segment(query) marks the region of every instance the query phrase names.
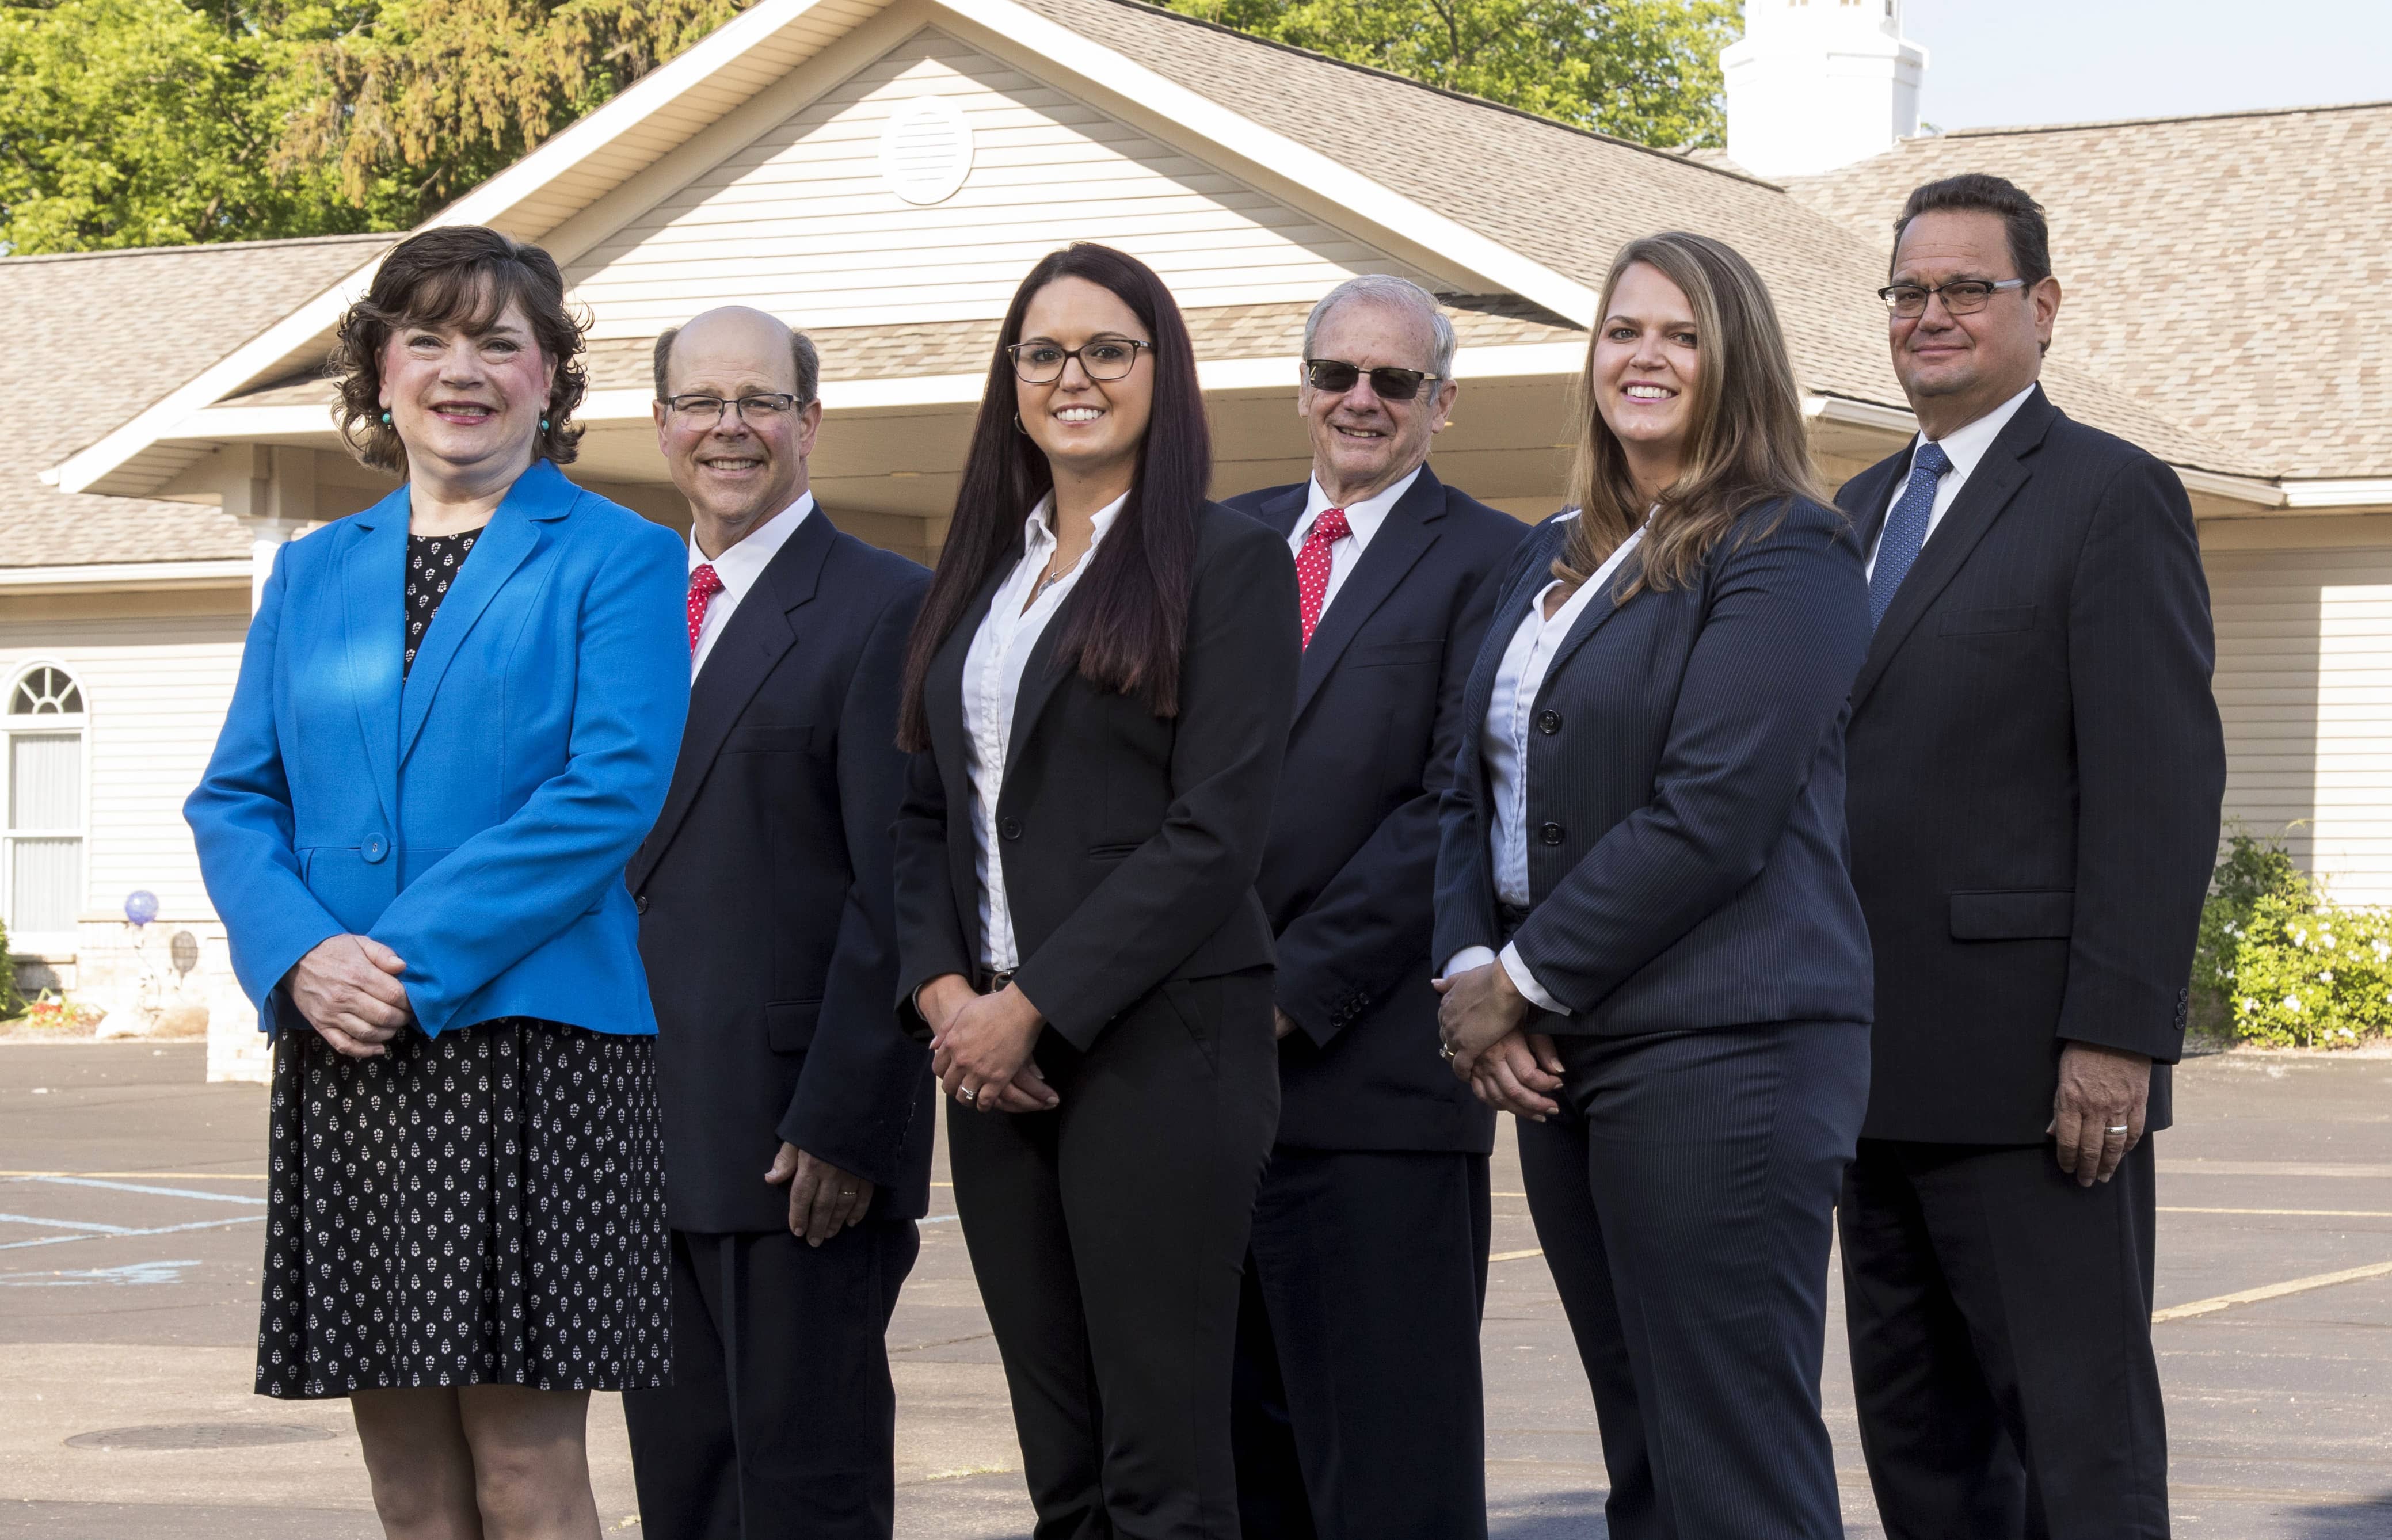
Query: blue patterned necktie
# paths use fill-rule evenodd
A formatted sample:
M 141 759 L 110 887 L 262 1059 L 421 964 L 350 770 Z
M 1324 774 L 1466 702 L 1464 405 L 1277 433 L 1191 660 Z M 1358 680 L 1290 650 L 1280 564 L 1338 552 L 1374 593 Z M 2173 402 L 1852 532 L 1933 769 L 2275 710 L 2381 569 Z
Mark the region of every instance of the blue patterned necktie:
M 1872 629 L 1876 629 L 1923 547 L 1941 476 L 1952 467 L 1947 454 L 1936 444 L 1929 440 L 1919 445 L 1905 485 L 1886 519 L 1869 584 Z

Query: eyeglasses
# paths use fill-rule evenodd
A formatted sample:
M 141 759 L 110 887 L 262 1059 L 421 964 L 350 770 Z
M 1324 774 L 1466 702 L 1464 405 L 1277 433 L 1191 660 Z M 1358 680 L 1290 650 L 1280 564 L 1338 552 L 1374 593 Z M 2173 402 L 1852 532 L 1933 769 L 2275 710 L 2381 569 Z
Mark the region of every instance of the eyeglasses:
M 1093 382 L 1121 381 L 1133 371 L 1140 350 L 1150 349 L 1151 344 L 1132 339 L 1101 337 L 1071 350 L 1046 340 L 1019 343 L 1007 348 L 1018 378 L 1024 383 L 1044 384 L 1059 382 L 1069 361 L 1077 357 L 1086 377 Z
M 1984 309 L 1996 291 L 2024 288 L 2026 281 L 2022 278 L 2000 280 L 1961 279 L 1936 286 L 1904 284 L 1891 285 L 1877 291 L 1894 316 L 1911 319 L 1923 316 L 1930 296 L 1941 295 L 1947 313 L 1955 315 L 1971 314 Z
M 768 421 L 786 416 L 802 404 L 797 395 L 785 393 L 745 395 L 734 400 L 706 395 L 682 395 L 664 399 L 668 411 L 692 424 L 709 426 L 718 423 L 726 407 L 744 422 Z
M 1424 383 L 1439 381 L 1442 377 L 1418 370 L 1390 367 L 1374 368 L 1365 371 L 1355 364 L 1336 359 L 1309 358 L 1303 361 L 1306 381 L 1314 388 L 1340 395 L 1351 390 L 1367 371 L 1373 393 L 1385 401 L 1409 401 L 1414 399 Z

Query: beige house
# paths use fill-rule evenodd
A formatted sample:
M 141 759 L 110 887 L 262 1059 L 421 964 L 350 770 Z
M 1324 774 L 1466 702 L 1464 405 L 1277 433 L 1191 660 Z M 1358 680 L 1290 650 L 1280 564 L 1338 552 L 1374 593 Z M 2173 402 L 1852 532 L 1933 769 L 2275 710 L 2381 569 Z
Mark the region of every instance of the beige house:
M 660 329 L 720 302 L 757 304 L 811 330 L 822 347 L 826 419 L 813 476 L 828 514 L 863 537 L 925 560 L 938 550 L 999 316 L 1020 275 L 1042 252 L 1076 238 L 1122 245 L 1164 273 L 1189 316 L 1216 424 L 1220 493 L 1300 477 L 1306 448 L 1293 406 L 1303 315 L 1319 293 L 1355 272 L 1403 273 L 1441 294 L 1461 335 L 1459 412 L 1436 451 L 1441 475 L 1529 520 L 1557 507 L 1571 428 L 1566 401 L 1607 261 L 1622 239 L 1665 226 L 1716 234 L 1752 257 L 1782 304 L 1822 467 L 1837 481 L 1904 444 L 1912 423 L 1885 359 L 1879 303 L 1890 218 L 1911 182 L 1969 164 L 2010 171 L 2051 204 L 2067 302 L 2048 382 L 2065 409 L 2152 447 L 2184 476 L 2213 554 L 2237 809 L 2256 823 L 2318 819 L 2305 846 L 2353 898 L 2392 899 L 2392 705 L 2365 699 L 2390 588 L 2392 507 L 2386 322 L 2362 306 L 2392 219 L 2366 164 L 2382 164 L 2392 109 L 1872 142 L 1875 159 L 1786 186 L 1247 38 L 1129 0 L 766 0 L 457 203 L 441 221 L 493 224 L 552 251 L 592 323 L 581 480 L 667 524 L 682 524 L 649 429 L 648 347 Z M 0 303 L 36 329 L 0 376 L 0 688 L 9 689 L 0 903 L 17 951 L 84 993 L 136 1015 L 178 993 L 209 1005 L 214 1073 L 255 1073 L 259 1059 L 177 812 L 222 717 L 254 586 L 280 542 L 387 489 L 340 452 L 320 373 L 334 318 L 388 244 L 374 237 L 0 262 Z M 2325 280 L 2242 280 L 2254 231 Z M 155 894 L 162 918 L 138 933 L 120 917 L 131 889 Z M 158 964 L 175 931 L 201 943 L 188 977 Z M 2152 167 L 2149 199 L 2121 192 L 2117 166 Z M 2277 160 L 2329 189 L 2278 188 Z M 2351 255 L 2310 265 L 2308 231 Z M 1738 142 L 1768 142 L 1765 110 Z

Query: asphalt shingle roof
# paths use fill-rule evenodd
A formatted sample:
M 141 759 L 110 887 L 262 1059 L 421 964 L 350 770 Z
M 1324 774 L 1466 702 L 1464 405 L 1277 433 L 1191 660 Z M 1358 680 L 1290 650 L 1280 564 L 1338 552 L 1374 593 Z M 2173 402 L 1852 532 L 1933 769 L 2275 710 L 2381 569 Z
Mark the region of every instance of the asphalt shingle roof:
M 39 473 L 92 443 L 227 355 L 363 261 L 388 235 L 208 245 L 69 255 L 0 258 L 0 310 L 18 330 L 11 347 L 0 350 L 0 567 L 245 558 L 250 542 L 237 522 L 210 505 L 62 493 L 38 480 Z
M 2046 205 L 2063 297 L 2055 348 L 2148 408 L 2285 477 L 2355 478 L 2392 473 L 2392 102 L 2200 117 L 1966 131 L 1904 141 L 1883 156 L 1788 184 L 1794 197 L 1866 236 L 1879 259 L 1892 249 L 1891 225 L 1911 188 L 1969 170 L 2006 176 Z

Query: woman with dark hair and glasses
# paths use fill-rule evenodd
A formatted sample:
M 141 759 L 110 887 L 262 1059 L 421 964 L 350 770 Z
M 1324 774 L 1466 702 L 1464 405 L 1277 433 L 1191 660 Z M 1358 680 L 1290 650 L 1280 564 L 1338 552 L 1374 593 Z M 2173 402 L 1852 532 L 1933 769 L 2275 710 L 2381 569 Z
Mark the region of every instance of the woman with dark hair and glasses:
M 557 467 L 575 456 L 581 340 L 550 256 L 486 227 L 433 229 L 396 245 L 339 325 L 340 426 L 361 460 L 406 478 L 384 500 L 282 548 L 252 625 L 228 718 L 186 812 L 240 978 L 274 1041 L 267 1221 L 256 1391 L 270 1397 L 350 1398 L 378 1512 L 390 1536 L 597 1538 L 583 1440 L 589 1391 L 661 1386 L 670 1376 L 667 1236 L 650 1003 L 623 869 L 663 803 L 687 705 L 681 538 L 572 485 Z
M 1286 543 L 1263 525 L 1205 500 L 1210 446 L 1190 342 L 1176 304 L 1156 274 L 1124 252 L 1083 243 L 1043 258 L 1020 285 L 1005 318 L 947 540 L 912 641 L 900 718 L 901 744 L 916 754 L 896 834 L 902 1003 L 931 1041 L 935 1072 L 956 1105 L 948 1124 L 957 1208 L 1006 1368 L 1041 1538 L 1235 1536 L 1239 1525 L 1228 1421 L 1234 1335 L 1251 1210 L 1279 1113 L 1269 923 L 1255 890 L 1299 667 L 1297 583 Z

